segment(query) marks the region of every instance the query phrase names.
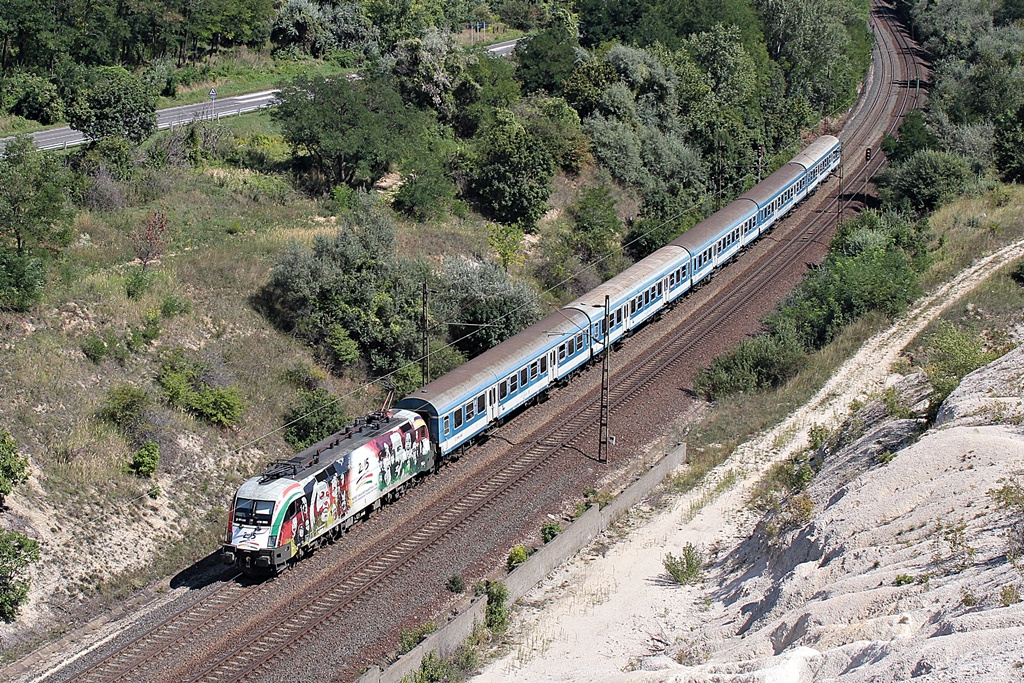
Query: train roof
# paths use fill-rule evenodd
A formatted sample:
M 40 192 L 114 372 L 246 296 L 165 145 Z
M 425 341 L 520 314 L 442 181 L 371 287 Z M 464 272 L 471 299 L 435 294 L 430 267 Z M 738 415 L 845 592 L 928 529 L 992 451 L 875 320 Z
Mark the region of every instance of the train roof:
M 764 207 L 777 195 L 805 172 L 805 168 L 801 165 L 791 162 L 787 163 L 742 195 L 740 199 L 746 199 L 756 202 L 759 207 Z
M 670 243 L 670 245 L 687 250 L 693 256 L 712 243 L 729 229 L 736 226 L 749 217 L 755 214 L 758 206 L 745 196 L 734 201 L 704 220 L 697 224 Z
M 347 470 L 346 456 L 378 437 L 394 429 L 403 423 L 417 419 L 418 415 L 410 411 L 397 409 L 372 413 L 363 418 L 357 418 L 354 424 L 316 443 L 287 460 L 279 460 L 272 463 L 262 473 L 251 478 L 241 485 L 237 493 L 238 497 L 268 500 L 278 495 L 288 488 L 335 463 L 339 463 L 336 467 L 341 474 Z
M 438 415 L 468 399 L 555 345 L 557 341 L 574 331 L 586 329 L 589 324 L 588 318 L 579 311 L 561 309 L 552 314 L 399 401 L 396 407 L 416 411 L 425 410 Z
M 611 307 L 615 308 L 642 288 L 643 284 L 685 262 L 687 257 L 678 246 L 668 245 L 656 251 L 604 283 L 565 306 L 566 309 L 577 309 L 587 314 L 595 321 L 603 316 L 604 302 L 605 295 L 609 297 Z
M 834 136 L 828 135 L 822 135 L 793 158 L 790 163 L 798 164 L 806 170 L 810 168 L 824 157 L 835 148 L 840 145 L 839 139 Z

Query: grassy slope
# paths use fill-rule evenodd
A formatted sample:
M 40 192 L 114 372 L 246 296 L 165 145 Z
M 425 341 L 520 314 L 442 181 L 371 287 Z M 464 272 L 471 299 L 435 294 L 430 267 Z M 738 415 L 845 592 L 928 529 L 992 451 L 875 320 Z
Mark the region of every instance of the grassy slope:
M 272 327 L 251 306 L 248 299 L 266 281 L 276 255 L 289 240 L 310 241 L 317 232 L 333 230 L 333 220 L 321 206 L 293 191 L 285 177 L 212 164 L 202 169 L 140 170 L 124 191 L 140 200 L 130 208 L 114 212 L 81 212 L 76 219 L 77 244 L 67 251 L 47 300 L 30 315 L 2 315 L 3 342 L 0 346 L 0 424 L 9 427 L 33 466 L 33 483 L 10 498 L 14 526 L 22 523 L 17 514 L 47 509 L 55 528 L 30 517 L 31 533 L 44 539 L 46 562 L 59 568 L 72 592 L 116 594 L 122 589 L 189 564 L 214 549 L 221 539 L 224 506 L 238 480 L 259 470 L 267 460 L 292 453 L 277 431 L 298 390 L 287 371 L 297 367 L 315 368 L 315 357 L 305 345 Z M 216 379 L 239 386 L 247 406 L 238 427 L 226 430 L 204 424 L 164 403 L 154 380 L 163 352 L 180 346 L 207 362 Z M 122 472 L 131 450 L 124 436 L 96 416 L 111 387 L 126 383 L 146 389 L 156 405 L 147 418 L 152 436 L 161 446 L 161 471 L 155 481 L 139 480 Z M 165 210 L 175 237 L 167 255 L 153 267 L 155 285 L 136 301 L 125 296 L 125 281 L 133 257 L 128 235 L 147 211 Z M 162 320 L 158 340 L 121 362 L 109 358 L 97 364 L 84 357 L 81 345 L 93 333 L 122 337 L 128 328 L 138 327 L 147 311 L 159 310 L 170 295 L 188 300 L 192 311 Z M 75 562 L 73 557 L 91 553 L 87 544 L 107 545 L 111 532 L 120 529 L 160 538 L 152 574 L 113 555 L 104 562 Z M 484 253 L 487 239 L 472 221 L 463 220 L 427 232 L 450 253 L 461 246 Z M 350 376 L 325 380 L 332 390 L 344 396 L 349 415 L 379 406 L 379 393 L 360 389 L 362 379 L 357 370 Z M 231 120 L 241 141 L 274 133 L 273 124 L 264 113 Z M 417 248 L 417 226 L 406 226 L 400 239 L 405 249 Z M 77 537 L 69 543 L 55 527 L 79 527 Z M 278 141 L 263 152 L 283 157 L 288 152 Z M 161 492 L 155 501 L 146 495 L 155 482 Z

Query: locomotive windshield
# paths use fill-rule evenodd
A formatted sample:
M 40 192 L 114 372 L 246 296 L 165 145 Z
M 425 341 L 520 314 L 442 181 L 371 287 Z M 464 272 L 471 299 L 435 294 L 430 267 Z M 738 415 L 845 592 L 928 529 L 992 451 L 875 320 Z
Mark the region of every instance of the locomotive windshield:
M 255 525 L 271 525 L 274 507 L 274 501 L 267 501 L 237 498 L 234 510 L 234 521 L 236 524 Z

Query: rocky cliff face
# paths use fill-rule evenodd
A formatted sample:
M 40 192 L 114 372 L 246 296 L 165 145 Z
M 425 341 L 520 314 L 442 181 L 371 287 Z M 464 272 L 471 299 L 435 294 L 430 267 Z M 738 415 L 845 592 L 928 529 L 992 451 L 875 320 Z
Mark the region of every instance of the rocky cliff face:
M 712 659 L 702 665 L 678 669 L 663 657 L 646 662 L 644 668 L 668 667 L 636 677 L 645 680 L 801 680 L 899 681 L 915 677 L 944 681 L 1024 679 L 1024 487 L 1024 350 L 1023 346 L 968 376 L 940 407 L 934 427 L 921 434 L 927 386 L 921 377 L 908 377 L 891 388 L 885 401 L 877 400 L 856 411 L 837 434 L 815 454 L 821 468 L 805 492 L 814 506 L 807 522 L 773 534 L 782 525 L 772 513 L 758 523 L 755 533 L 715 564 L 724 611 L 700 629 Z M 892 411 L 896 397 L 906 408 Z

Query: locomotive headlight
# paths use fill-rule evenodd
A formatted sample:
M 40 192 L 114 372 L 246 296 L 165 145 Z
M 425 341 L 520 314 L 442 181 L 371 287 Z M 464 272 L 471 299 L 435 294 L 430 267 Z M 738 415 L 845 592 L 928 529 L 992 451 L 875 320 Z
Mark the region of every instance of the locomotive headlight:
M 277 546 L 277 536 L 270 536 L 268 540 L 268 548 L 276 548 Z

